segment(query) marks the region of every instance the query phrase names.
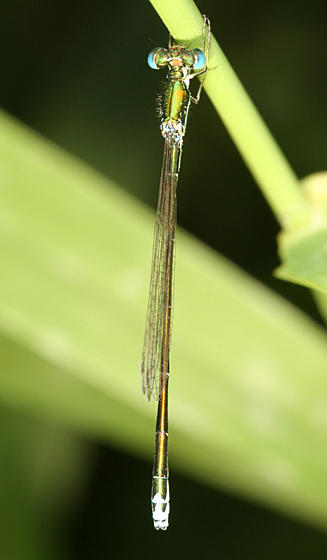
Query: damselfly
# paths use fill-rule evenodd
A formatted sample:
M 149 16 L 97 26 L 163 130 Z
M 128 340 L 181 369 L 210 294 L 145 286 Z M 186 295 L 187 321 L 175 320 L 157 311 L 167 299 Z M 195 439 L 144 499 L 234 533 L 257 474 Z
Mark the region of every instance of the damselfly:
M 190 93 L 190 80 L 207 72 L 210 42 L 210 20 L 203 15 L 202 49 L 190 48 L 173 43 L 170 35 L 168 49 L 159 47 L 152 50 L 147 58 L 150 68 L 159 69 L 167 65 L 168 73 L 160 98 L 161 132 L 165 140 L 154 234 L 151 277 L 141 369 L 143 392 L 149 401 L 151 397 L 158 401 L 154 462 L 153 466 L 151 499 L 154 528 L 166 530 L 168 526 L 169 505 L 168 458 L 168 388 L 171 333 L 171 319 L 174 254 L 174 245 L 176 222 L 176 192 L 182 149 L 190 103 L 199 101 L 203 84 L 202 80 L 195 98 Z

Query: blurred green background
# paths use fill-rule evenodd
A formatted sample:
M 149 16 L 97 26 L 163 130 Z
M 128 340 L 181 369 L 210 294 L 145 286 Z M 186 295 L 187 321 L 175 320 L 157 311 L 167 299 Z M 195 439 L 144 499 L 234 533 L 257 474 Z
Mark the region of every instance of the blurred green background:
M 327 545 L 327 537 L 324 533 L 245 501 L 217 491 L 174 473 L 171 489 L 175 517 L 167 534 L 155 534 L 152 528 L 148 500 L 151 465 L 103 442 L 87 438 L 84 433 L 72 433 L 59 426 L 17 412 L 3 405 L 1 413 L 0 499 L 11 507 L 0 510 L 2 557 L 7 560 L 26 559 L 101 559 L 109 557 L 194 557 L 212 554 L 225 558 L 317 558 L 323 555 Z M 87 162 L 148 205 L 155 206 L 162 151 L 155 100 L 163 76 L 146 67 L 146 56 L 153 46 L 167 44 L 167 32 L 149 2 L 131 2 L 125 5 L 97 0 L 91 2 L 6 1 L 2 2 L 1 33 L 1 107 L 46 137 Z M 322 0 L 301 6 L 295 1 L 218 3 L 210 0 L 197 3 L 200 9 L 210 17 L 214 34 L 299 177 L 327 168 L 325 141 L 327 126 L 325 60 L 327 6 Z M 287 298 L 320 323 L 320 319 L 311 295 L 306 289 L 274 279 L 271 272 L 278 264 L 275 240 L 278 224 L 204 94 L 198 107 L 192 108 L 188 125 L 178 196 L 178 221 L 181 226 Z

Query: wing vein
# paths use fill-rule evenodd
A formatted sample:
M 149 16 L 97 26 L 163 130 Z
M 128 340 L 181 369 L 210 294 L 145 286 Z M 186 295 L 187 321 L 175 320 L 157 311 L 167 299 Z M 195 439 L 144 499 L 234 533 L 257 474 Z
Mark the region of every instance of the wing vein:
M 160 379 L 164 369 L 169 369 L 169 354 L 171 334 L 171 323 L 170 318 L 171 308 L 174 260 L 174 246 L 176 223 L 176 192 L 181 152 L 181 147 L 168 138 L 165 142 L 162 167 L 160 181 L 154 235 L 150 287 L 141 365 L 142 389 L 148 400 L 152 397 L 157 400 L 160 394 Z M 165 318 L 168 306 L 169 317 L 168 328 L 169 332 L 165 334 Z

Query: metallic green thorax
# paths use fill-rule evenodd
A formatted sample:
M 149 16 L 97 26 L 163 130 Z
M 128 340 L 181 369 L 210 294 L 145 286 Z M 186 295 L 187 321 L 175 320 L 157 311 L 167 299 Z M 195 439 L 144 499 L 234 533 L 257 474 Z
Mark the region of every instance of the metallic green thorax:
M 161 130 L 164 137 L 171 136 L 172 141 L 181 144 L 185 133 L 187 117 L 190 103 L 190 92 L 188 86 L 184 80 L 185 69 L 183 66 L 173 65 L 169 67 L 168 74 L 161 97 Z
M 196 49 L 189 49 L 179 46 L 174 46 L 167 49 L 160 49 L 156 55 L 156 64 L 160 67 L 168 65 L 168 73 L 160 99 L 161 127 L 162 134 L 166 140 L 167 138 L 181 147 L 186 126 L 188 111 L 191 99 L 191 95 L 189 89 L 189 76 L 193 70 L 196 53 Z

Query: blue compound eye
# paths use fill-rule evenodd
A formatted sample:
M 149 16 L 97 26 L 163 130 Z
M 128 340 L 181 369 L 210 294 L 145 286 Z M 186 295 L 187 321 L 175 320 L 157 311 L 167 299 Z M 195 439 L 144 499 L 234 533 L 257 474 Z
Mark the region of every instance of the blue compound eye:
M 205 55 L 202 50 L 198 49 L 192 49 L 192 51 L 194 55 L 194 60 L 193 67 L 195 70 L 199 70 L 200 69 L 205 65 L 206 59 Z
M 156 48 L 152 50 L 151 51 L 148 55 L 147 60 L 149 66 L 153 69 L 158 69 L 158 66 L 155 60 L 155 57 L 158 50 L 158 48 Z
M 167 65 L 167 50 L 161 47 L 155 47 L 149 54 L 147 58 L 148 65 L 153 69 L 159 69 L 159 67 Z

